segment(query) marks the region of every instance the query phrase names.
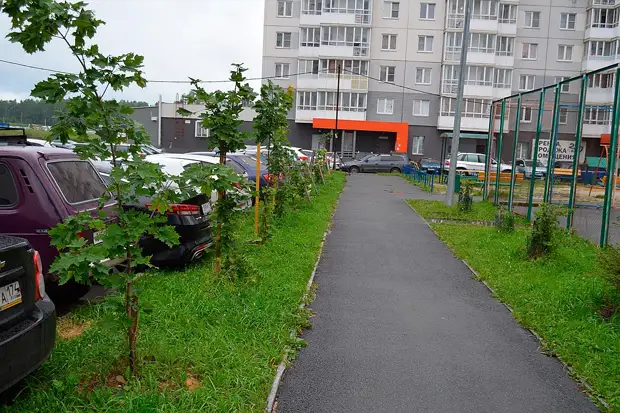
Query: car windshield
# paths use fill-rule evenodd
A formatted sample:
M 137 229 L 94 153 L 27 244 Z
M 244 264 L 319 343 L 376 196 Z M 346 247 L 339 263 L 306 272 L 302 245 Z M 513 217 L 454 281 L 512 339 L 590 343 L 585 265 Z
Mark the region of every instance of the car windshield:
M 533 165 L 533 160 L 524 160 L 524 163 L 526 167 L 532 167 Z M 539 167 L 544 167 L 544 166 L 541 161 L 537 161 L 536 166 Z
M 435 159 L 422 159 L 421 163 L 424 164 L 439 164 L 439 161 Z

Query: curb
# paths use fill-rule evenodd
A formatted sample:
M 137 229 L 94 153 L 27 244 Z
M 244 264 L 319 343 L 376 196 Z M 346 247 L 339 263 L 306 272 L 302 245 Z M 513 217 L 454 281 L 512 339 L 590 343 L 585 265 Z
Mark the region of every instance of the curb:
M 276 401 L 278 390 L 288 362 L 286 347 L 282 359 L 277 368 L 276 373 L 267 400 L 266 406 L 264 410 L 265 413 L 270 413 L 274 412 L 274 406 L 277 406 Z M 331 233 L 332 221 L 340 201 L 340 196 L 337 201 L 328 226 L 325 232 L 319 249 L 319 253 L 312 272 L 307 284 L 299 306 L 300 309 L 305 308 L 307 298 L 311 290 L 314 280 L 322 255 L 327 236 Z M 295 338 L 297 335 L 297 331 L 294 327 L 290 333 L 290 338 Z
M 608 410 L 609 406 L 608 404 L 601 396 L 597 395 L 595 389 L 584 379 L 578 376 L 572 367 L 568 364 L 558 355 L 554 353 L 545 353 L 541 351 L 542 354 L 558 359 L 571 378 L 577 382 L 577 384 L 583 388 L 585 393 L 597 404 Z M 455 256 L 453 251 L 443 241 L 432 227 L 428 221 L 415 211 L 415 209 L 405 201 L 405 202 L 422 220 L 441 242 L 452 252 L 455 257 L 465 265 L 474 276 L 474 279 L 482 283 L 490 292 L 493 298 L 508 309 L 514 316 L 514 311 L 508 304 L 501 300 L 494 289 L 481 277 L 479 273 L 468 264 L 465 260 Z M 539 341 L 539 349 L 545 346 L 545 340 L 532 329 L 523 326 L 517 319 L 513 317 L 519 326 L 534 336 Z

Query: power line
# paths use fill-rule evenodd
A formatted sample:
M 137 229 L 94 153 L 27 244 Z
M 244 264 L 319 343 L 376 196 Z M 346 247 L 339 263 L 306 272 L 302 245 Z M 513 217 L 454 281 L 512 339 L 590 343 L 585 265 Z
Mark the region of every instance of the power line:
M 54 73 L 77 75 L 77 73 L 68 72 L 59 70 L 25 64 L 17 62 L 0 59 L 1 63 L 43 71 Z M 148 83 L 157 83 L 180 84 L 191 84 L 191 80 L 147 80 Z M 267 76 L 263 77 L 246 78 L 245 81 L 252 81 L 276 79 L 285 80 L 285 79 L 279 76 Z M 201 80 L 200 83 L 210 84 L 223 83 L 231 83 L 234 81 L 227 79 L 225 80 Z M 302 72 L 290 74 L 287 77 L 293 77 L 308 74 L 316 73 L 316 71 L 312 71 L 308 72 Z

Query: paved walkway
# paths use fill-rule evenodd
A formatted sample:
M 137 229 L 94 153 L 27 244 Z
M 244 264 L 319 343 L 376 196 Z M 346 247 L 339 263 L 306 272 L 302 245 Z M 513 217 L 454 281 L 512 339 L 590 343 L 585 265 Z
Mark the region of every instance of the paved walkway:
M 482 284 L 474 280 L 465 265 L 454 257 L 423 222 L 401 199 L 414 197 L 424 193 L 396 177 L 359 175 L 350 177 L 336 213 L 317 273 L 317 299 L 310 305 L 316 313 L 312 329 L 303 334 L 308 344 L 285 375 L 279 394 L 277 412 L 356 412 L 477 412 L 563 412 L 596 412 L 594 406 L 567 375 L 558 361 L 539 353 L 536 340 L 516 323 L 507 309 L 494 300 Z

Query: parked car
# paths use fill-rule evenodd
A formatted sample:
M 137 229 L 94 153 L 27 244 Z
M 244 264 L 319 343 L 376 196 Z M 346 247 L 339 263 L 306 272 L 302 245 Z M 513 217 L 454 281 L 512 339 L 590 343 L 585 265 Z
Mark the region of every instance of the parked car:
M 526 179 L 532 179 L 533 164 L 533 160 L 516 159 L 517 172 L 523 174 Z M 535 175 L 536 179 L 543 179 L 546 175 L 546 167 L 541 161 L 537 161 Z
M 386 154 L 382 155 L 368 155 L 359 160 L 355 159 L 344 163 L 341 169 L 350 173 L 369 172 L 381 172 L 400 173 L 407 162 L 407 159 L 401 155 L 393 155 Z
M 48 358 L 55 343 L 56 331 L 56 318 L 54 305 L 46 293 L 41 260 L 39 255 L 25 239 L 0 235 L 0 393 L 7 389 L 35 370 Z
M 485 171 L 486 159 L 486 154 L 470 153 L 458 153 L 456 171 Z M 511 172 L 512 168 L 511 165 L 502 163 L 500 165 L 500 172 Z M 444 161 L 444 170 L 447 172 L 450 166 L 450 160 L 449 158 Z M 491 162 L 494 169 L 497 167 L 497 161 L 492 158 Z
M 421 170 L 426 172 L 429 174 L 439 174 L 441 170 L 441 165 L 440 161 L 437 160 L 432 158 L 422 158 L 419 163 L 420 167 Z
M 241 153 L 232 153 L 227 155 L 227 159 L 226 164 L 232 167 L 238 174 L 246 177 L 251 182 L 256 182 L 256 155 L 245 154 Z M 261 158 L 259 185 L 261 189 L 270 185 L 269 180 L 269 173 L 267 167 L 267 163 Z M 213 152 L 192 152 L 187 155 L 218 156 Z
M 88 291 L 88 287 L 72 282 L 59 286 L 57 276 L 49 273 L 49 267 L 59 253 L 51 244 L 48 231 L 66 218 L 79 212 L 89 212 L 96 214 L 102 197 L 107 191 L 106 185 L 91 163 L 80 159 L 71 151 L 56 148 L 25 146 L 26 141 L 14 141 L 9 146 L 0 146 L 0 234 L 24 237 L 40 254 L 43 272 L 48 286 L 48 292 L 52 298 L 78 298 Z M 103 208 L 103 214 L 107 213 L 110 220 L 114 219 L 111 208 L 113 201 L 108 201 Z M 94 242 L 96 237 L 93 231 L 84 231 L 83 236 L 89 242 Z M 110 259 L 105 263 L 111 267 L 120 263 Z

